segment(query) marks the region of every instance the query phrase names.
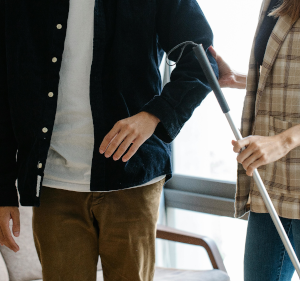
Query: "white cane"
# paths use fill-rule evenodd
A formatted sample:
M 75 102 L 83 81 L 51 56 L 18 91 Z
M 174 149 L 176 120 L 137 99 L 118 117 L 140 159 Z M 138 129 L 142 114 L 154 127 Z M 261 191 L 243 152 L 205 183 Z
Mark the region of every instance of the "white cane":
M 218 81 L 207 57 L 204 49 L 202 45 L 198 45 L 193 48 L 193 50 L 212 89 L 219 103 L 222 110 L 226 117 L 235 136 L 236 140 L 241 140 L 242 138 L 240 131 L 238 130 L 233 121 L 230 114 L 230 109 L 219 85 Z M 255 182 L 256 183 L 264 202 L 271 217 L 280 237 L 291 260 L 296 270 L 299 277 L 300 277 L 300 265 L 296 255 L 292 246 L 285 231 L 269 196 L 258 172 L 256 168 L 253 173 L 253 177 Z

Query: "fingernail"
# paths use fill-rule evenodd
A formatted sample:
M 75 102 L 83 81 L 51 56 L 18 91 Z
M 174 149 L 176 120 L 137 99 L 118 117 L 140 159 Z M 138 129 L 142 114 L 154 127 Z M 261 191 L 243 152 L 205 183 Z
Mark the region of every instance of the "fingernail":
M 15 237 L 16 236 L 19 236 L 20 233 L 18 232 L 14 232 Z
M 103 154 L 104 152 L 104 150 L 100 149 L 100 153 Z

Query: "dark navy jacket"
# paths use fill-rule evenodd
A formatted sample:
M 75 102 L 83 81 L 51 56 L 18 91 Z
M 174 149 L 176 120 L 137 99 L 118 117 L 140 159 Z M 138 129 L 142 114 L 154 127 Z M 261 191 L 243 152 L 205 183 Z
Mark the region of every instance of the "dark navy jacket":
M 159 71 L 162 50 L 167 52 L 177 44 L 189 40 L 203 44 L 206 49 L 213 43 L 213 34 L 196 0 L 96 0 L 95 11 L 93 60 L 90 81 L 90 97 L 94 128 L 95 142 L 91 175 L 91 191 L 102 191 L 117 190 L 145 183 L 158 176 L 166 174 L 168 180 L 171 176 L 170 144 L 196 108 L 211 90 L 191 49 L 187 48 L 172 75 L 170 83 L 161 91 L 161 79 Z M 39 200 L 43 193 L 42 179 L 55 118 L 60 69 L 66 32 L 69 6 L 69 0 L 0 0 L 0 206 L 18 206 L 17 190 L 15 185 L 16 179 L 21 204 L 27 206 L 39 206 Z M 136 114 L 142 111 L 146 111 L 155 115 L 161 120 L 153 136 L 147 140 L 127 163 L 106 158 L 99 153 L 99 147 L 104 137 L 117 121 Z M 216 62 L 210 57 L 214 70 L 218 72 Z M 171 59 L 175 60 L 180 50 L 172 54 Z

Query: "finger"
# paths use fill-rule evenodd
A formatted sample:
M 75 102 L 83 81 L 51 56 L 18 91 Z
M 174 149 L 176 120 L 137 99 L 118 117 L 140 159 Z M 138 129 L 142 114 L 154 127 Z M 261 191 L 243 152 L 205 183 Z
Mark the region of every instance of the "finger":
M 246 174 L 249 176 L 253 176 L 253 174 L 254 170 L 263 165 L 264 165 L 264 160 L 262 156 L 261 158 L 260 158 L 256 161 L 250 165 L 246 171 Z
M 134 144 L 134 141 L 136 137 L 136 136 L 132 134 L 128 136 L 127 136 L 121 144 L 118 149 L 115 153 L 113 157 L 114 160 L 119 160 L 121 157 L 126 151 L 133 142 Z
M 214 46 L 211 46 L 208 48 L 212 56 L 216 59 L 217 59 L 217 54 L 214 48 L 212 47 Z
M 109 158 L 115 151 L 120 145 L 130 132 L 125 128 L 119 132 L 119 133 L 112 141 L 108 146 L 105 153 L 105 157 Z
M 122 160 L 123 162 L 127 162 L 137 151 L 139 148 L 144 142 L 144 140 L 140 139 L 136 139 L 128 151 L 123 157 Z
M 15 252 L 17 252 L 19 249 L 19 247 L 14 240 L 12 236 L 9 228 L 9 224 L 7 222 L 7 225 L 3 225 L 2 224 L 1 229 L 4 239 L 3 244 Z
M 3 246 L 4 244 L 4 237 L 2 233 L 1 226 L 0 229 L 0 245 Z
M 250 138 L 246 138 L 238 141 L 235 141 L 234 148 L 234 150 L 233 148 L 234 152 L 238 153 L 242 150 L 241 149 L 249 145 L 251 141 L 251 139 Z
M 261 156 L 261 154 L 257 151 L 254 153 L 244 161 L 243 160 L 242 164 L 245 170 L 247 170 L 249 166 L 257 161 Z
M 236 140 L 232 140 L 231 143 L 234 147 L 235 146 L 237 142 Z M 234 149 L 234 148 L 233 147 L 233 149 Z
M 108 146 L 114 138 L 119 132 L 121 129 L 122 124 L 121 122 L 117 122 L 111 130 L 104 138 L 100 146 L 99 151 L 102 155 L 105 152 Z
M 12 231 L 15 237 L 18 237 L 20 233 L 20 216 L 19 209 L 18 208 L 14 209 L 11 213 L 11 215 L 13 222 Z
M 242 164 L 243 162 L 253 154 L 254 154 L 256 150 L 253 147 L 253 145 L 251 145 L 249 146 L 240 153 L 237 157 L 237 161 Z

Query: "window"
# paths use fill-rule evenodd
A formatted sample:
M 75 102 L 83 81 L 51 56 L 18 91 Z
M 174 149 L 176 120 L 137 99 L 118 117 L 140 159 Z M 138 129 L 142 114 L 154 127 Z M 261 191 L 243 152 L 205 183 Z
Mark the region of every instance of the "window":
M 227 217 L 218 216 L 178 209 L 167 208 L 168 225 L 172 227 L 190 232 L 200 234 L 212 238 L 216 243 L 222 256 L 224 264 L 231 279 L 231 281 L 239 281 L 243 280 L 243 257 L 246 235 L 247 221 L 235 219 Z M 171 265 L 172 267 L 196 270 L 207 270 L 212 269 L 212 267 L 206 252 L 203 248 L 194 246 L 188 246 L 184 244 L 176 243 L 169 246 L 175 254 L 171 256 Z
M 232 151 L 231 141 L 234 137 L 225 117 L 222 112 L 212 92 L 210 93 L 183 128 L 181 132 L 174 142 L 174 173 L 214 179 L 236 181 L 236 156 Z M 199 4 L 212 28 L 214 35 L 214 45 L 216 50 L 230 65 L 234 69 L 242 73 L 247 73 L 250 54 L 253 39 L 257 24 L 261 4 L 262 0 L 198 0 Z M 240 120 L 245 92 L 244 90 L 224 89 L 224 93 L 230 107 L 233 118 L 237 126 L 240 126 Z
M 167 208 L 166 215 L 167 224 L 172 227 L 210 237 L 215 240 L 222 255 L 224 263 L 232 281 L 238 281 L 243 280 L 243 258 L 247 224 L 247 220 L 240 220 L 231 218 L 234 212 L 233 208 L 236 176 L 236 156 L 232 150 L 231 141 L 234 137 L 225 117 L 222 112 L 212 92 L 196 110 L 192 117 L 186 124 L 174 142 L 173 147 L 174 178 L 166 187 L 164 200 Z M 216 50 L 230 65 L 234 69 L 242 73 L 247 73 L 251 47 L 258 20 L 259 12 L 262 0 L 197 0 L 212 28 L 215 38 L 214 45 Z M 158 258 L 158 265 L 189 269 L 210 269 L 211 265 L 204 250 L 198 247 L 169 243 L 160 246 L 170 254 L 163 257 Z M 224 89 L 224 93 L 231 109 L 231 113 L 235 122 L 239 127 L 245 90 Z
M 167 185 L 163 199 L 166 209 L 166 213 L 161 212 L 160 224 L 164 221 L 170 226 L 201 235 L 205 235 L 214 239 L 221 253 L 225 266 L 232 281 L 238 281 L 243 280 L 243 258 L 247 224 L 246 220 L 233 219 L 233 210 L 236 173 L 236 156 L 232 151 L 231 141 L 234 137 L 228 124 L 212 92 L 194 113 L 174 142 L 173 149 L 173 159 L 175 176 Z M 214 46 L 217 51 L 230 65 L 234 69 L 242 73 L 247 73 L 249 58 L 262 0 L 197 0 L 212 28 L 215 38 Z M 187 269 L 212 269 L 205 251 L 199 247 L 168 242 L 159 241 L 157 265 Z M 231 114 L 236 124 L 240 127 L 240 122 L 245 91 L 240 90 L 224 89 L 224 93 L 231 109 Z M 298 280 L 296 272 L 292 281 Z

